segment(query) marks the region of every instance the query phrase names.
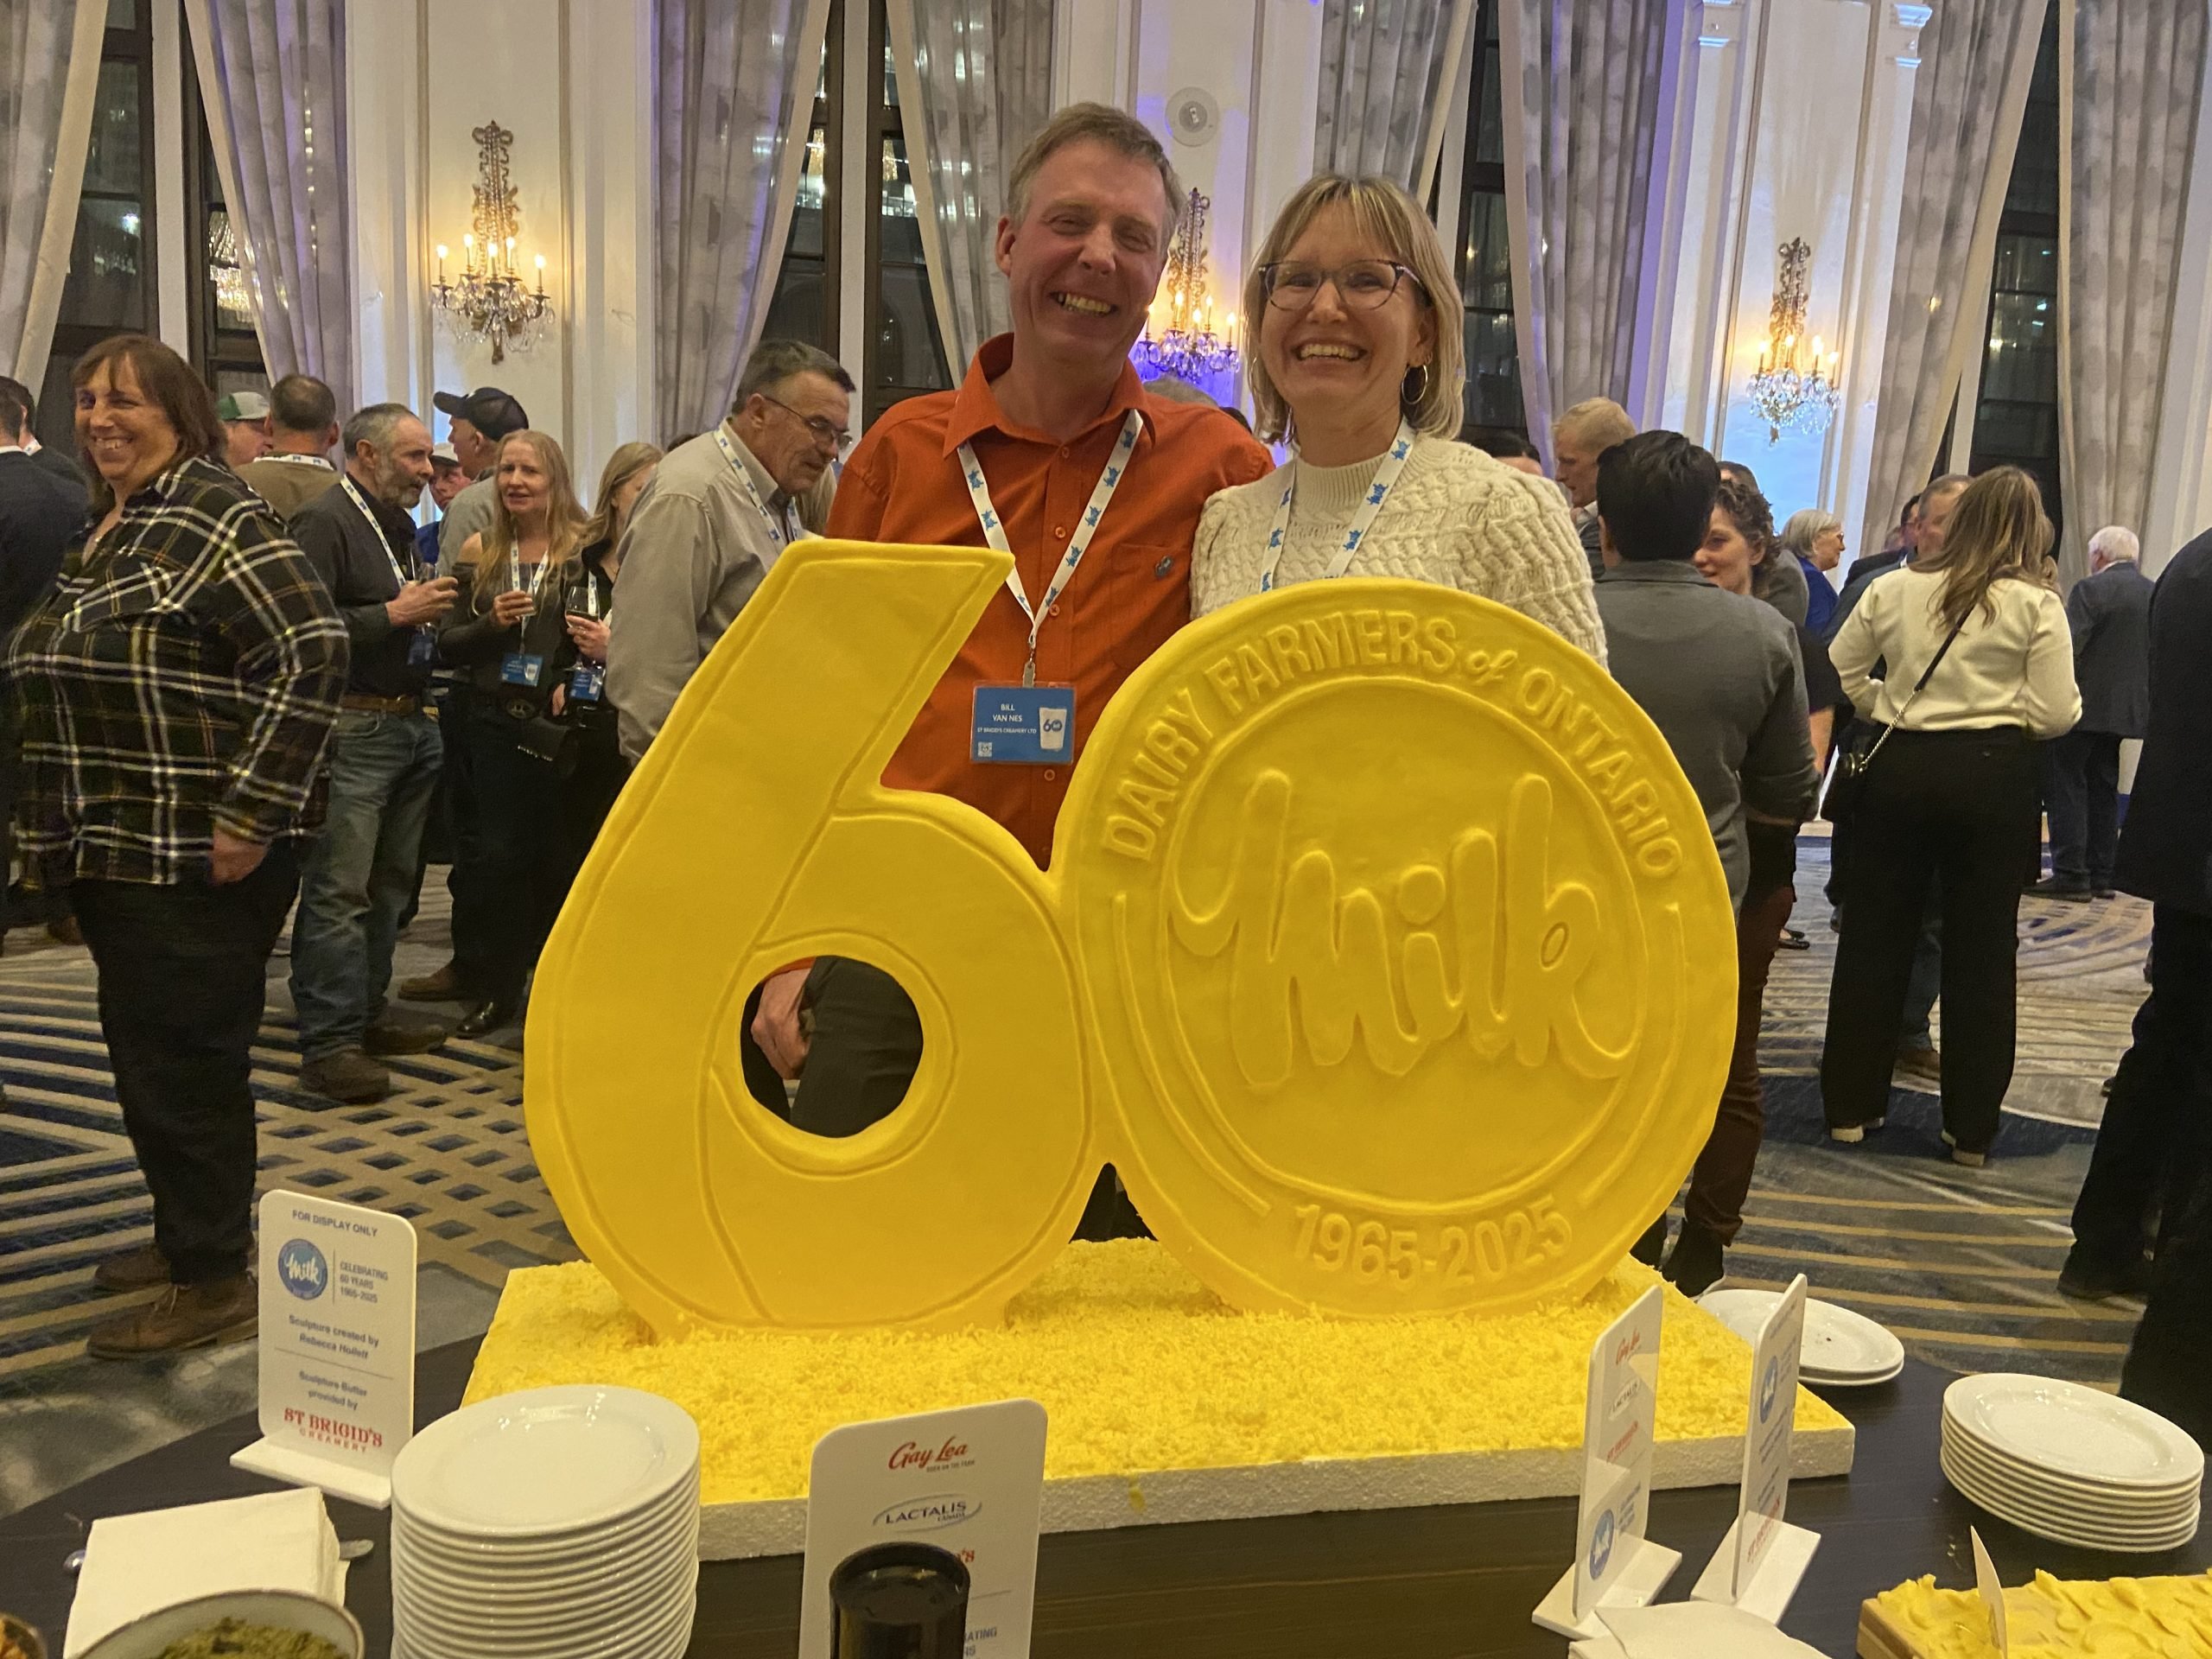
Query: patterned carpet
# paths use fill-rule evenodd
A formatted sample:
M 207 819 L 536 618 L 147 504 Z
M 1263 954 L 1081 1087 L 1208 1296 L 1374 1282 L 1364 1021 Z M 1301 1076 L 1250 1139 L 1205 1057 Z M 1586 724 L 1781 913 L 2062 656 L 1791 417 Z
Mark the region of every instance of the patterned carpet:
M 2129 899 L 2080 907 L 2031 899 L 2023 906 L 2021 1052 L 2005 1128 L 1989 1169 L 1966 1173 L 1942 1159 L 1933 1096 L 1899 1090 L 1887 1130 L 1856 1149 L 1831 1147 L 1821 1130 L 1815 1075 L 1834 944 L 1825 899 L 1826 843 L 1807 837 L 1796 918 L 1812 948 L 1780 955 L 1768 998 L 1769 1135 L 1745 1233 L 1730 1256 L 1733 1282 L 1778 1285 L 1802 1268 L 1818 1291 L 1891 1325 L 1918 1356 L 1958 1370 L 2029 1369 L 2112 1386 L 2137 1310 L 2064 1302 L 2053 1288 L 2101 1099 L 2140 995 L 2149 907 Z M 251 1405 L 251 1344 L 147 1366 L 105 1366 L 84 1357 L 84 1332 L 120 1304 L 90 1289 L 91 1268 L 104 1254 L 149 1237 L 149 1206 L 114 1104 L 86 953 L 17 930 L 0 963 L 0 1514 L 191 1428 Z M 293 1185 L 395 1211 L 416 1221 L 423 1264 L 423 1345 L 480 1331 L 507 1269 L 575 1255 L 532 1161 L 522 1122 L 520 1054 L 498 1043 L 456 1043 L 392 1065 L 402 1088 L 375 1107 L 334 1108 L 297 1090 L 298 1049 L 280 954 L 254 1071 L 263 1119 L 263 1186 Z M 401 954 L 402 973 L 428 972 L 447 955 L 445 894 L 435 879 Z

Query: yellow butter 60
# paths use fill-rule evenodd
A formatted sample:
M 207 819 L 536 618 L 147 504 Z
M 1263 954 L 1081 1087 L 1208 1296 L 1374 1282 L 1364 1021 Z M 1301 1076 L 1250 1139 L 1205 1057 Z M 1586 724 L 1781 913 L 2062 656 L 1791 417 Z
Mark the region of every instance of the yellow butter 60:
M 951 799 L 884 788 L 882 768 L 1007 571 L 995 551 L 810 542 L 791 549 L 692 682 L 603 831 L 541 960 L 526 1044 L 527 1122 L 540 1165 L 577 1242 L 654 1327 L 950 1325 L 995 1319 L 1067 1240 L 1099 1166 L 1113 1162 L 1161 1241 L 1232 1303 L 1351 1316 L 1515 1309 L 1590 1287 L 1669 1199 L 1709 1132 L 1735 1025 L 1733 918 L 1701 810 L 1657 732 L 1591 658 L 1503 607 L 1421 584 L 1354 580 L 1297 588 L 1229 608 L 1185 629 L 1132 677 L 1102 717 L 1076 773 L 1046 874 L 995 823 Z M 741 1073 L 739 1036 L 748 989 L 783 963 L 817 953 L 863 957 L 897 976 L 921 1012 L 925 1059 L 899 1112 L 847 1141 L 803 1135 L 750 1098 Z

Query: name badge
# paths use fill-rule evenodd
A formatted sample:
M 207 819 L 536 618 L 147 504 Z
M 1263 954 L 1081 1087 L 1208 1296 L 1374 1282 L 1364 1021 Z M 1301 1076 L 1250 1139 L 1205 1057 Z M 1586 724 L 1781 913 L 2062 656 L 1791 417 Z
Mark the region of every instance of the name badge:
M 434 664 L 436 658 L 436 640 L 430 630 L 418 627 L 414 630 L 409 646 L 407 662 L 410 667 L 426 668 Z
M 511 652 L 502 658 L 500 676 L 503 684 L 536 689 L 540 684 L 545 660 L 542 656 Z
M 597 703 L 602 699 L 606 674 L 605 665 L 580 661 L 573 669 L 568 683 L 568 697 L 574 702 Z
M 1045 765 L 1065 764 L 1071 759 L 1075 715 L 1075 688 L 1066 684 L 1024 685 L 985 683 L 975 688 L 972 730 L 972 758 L 978 763 Z

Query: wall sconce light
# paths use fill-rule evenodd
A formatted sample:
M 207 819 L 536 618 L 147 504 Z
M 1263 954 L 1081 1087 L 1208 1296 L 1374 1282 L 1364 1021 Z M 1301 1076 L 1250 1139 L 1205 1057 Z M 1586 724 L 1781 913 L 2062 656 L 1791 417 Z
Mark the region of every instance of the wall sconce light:
M 520 224 L 516 191 L 507 179 L 512 135 L 494 120 L 471 131 L 479 149 L 478 181 L 474 190 L 473 231 L 463 238 L 464 270 L 458 282 L 448 282 L 445 267 L 449 250 L 442 244 L 436 246 L 437 279 L 429 291 L 433 306 L 461 339 L 489 342 L 493 364 L 504 361 L 509 344 L 524 352 L 535 343 L 553 313 L 544 287 L 545 258 L 535 257 L 536 286 L 533 291 L 516 272 L 516 233 Z
M 1800 238 L 1779 248 L 1780 268 L 1771 308 L 1769 334 L 1747 391 L 1752 407 L 1770 427 L 1770 444 L 1777 444 L 1784 428 L 1815 435 L 1828 428 L 1839 403 L 1840 353 L 1827 351 L 1819 335 L 1811 338 L 1808 352 L 1804 351 L 1806 315 L 1809 289 L 1809 246 Z

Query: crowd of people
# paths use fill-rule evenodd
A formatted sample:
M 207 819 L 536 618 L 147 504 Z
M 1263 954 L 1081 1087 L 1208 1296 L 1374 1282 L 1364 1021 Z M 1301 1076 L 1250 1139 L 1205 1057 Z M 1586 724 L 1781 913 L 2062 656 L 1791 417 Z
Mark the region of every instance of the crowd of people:
M 626 779 L 785 549 L 808 533 L 900 545 L 988 542 L 1016 567 L 894 755 L 885 781 L 965 800 L 1046 862 L 1069 766 L 994 760 L 972 716 L 979 688 L 1050 687 L 1081 745 L 1122 681 L 1190 619 L 1295 582 L 1382 575 L 1443 585 L 1513 607 L 1606 666 L 1667 738 L 1704 806 L 1737 913 L 1739 1001 L 1733 1060 L 1675 1235 L 1658 1219 L 1637 1251 L 1691 1293 L 1721 1277 L 1764 1131 L 1758 1047 L 1764 983 L 1796 903 L 1798 830 L 1827 798 L 1840 939 L 1821 1085 L 1833 1140 L 1854 1146 L 1882 1126 L 1895 1068 L 1921 1066 L 1939 1084 L 1950 1155 L 1969 1167 L 1989 1156 L 2014 1058 L 2016 919 L 2024 890 L 2087 900 L 2125 874 L 2113 828 L 2117 744 L 2162 717 L 2148 675 L 2152 607 L 2132 537 L 2101 533 L 2095 575 L 2062 601 L 2038 487 L 2017 468 L 1937 480 L 1905 509 L 1895 543 L 1835 584 L 1842 524 L 1815 509 L 1776 522 L 1753 473 L 1596 398 L 1567 410 L 1551 435 L 1556 476 L 1518 435 L 1462 429 L 1464 352 L 1449 257 L 1418 204 L 1386 181 L 1317 176 L 1285 204 L 1246 277 L 1251 426 L 1199 398 L 1150 392 L 1128 360 L 1163 270 L 1183 194 L 1167 155 L 1133 117 L 1084 105 L 1057 115 L 1014 168 L 996 245 L 1014 327 L 982 346 L 957 390 L 897 404 L 853 445 L 851 374 L 814 346 L 772 340 L 752 353 L 724 423 L 671 445 L 624 444 L 584 506 L 562 447 L 499 388 L 436 396 L 451 441 L 397 403 L 340 413 L 311 376 L 217 402 L 175 353 L 140 335 L 105 341 L 72 375 L 85 478 L 34 453 L 26 392 L 0 382 L 0 531 L 46 550 L 0 582 L 16 725 L 18 849 L 36 887 L 66 895 L 93 956 L 124 1115 L 156 1200 L 156 1241 L 101 1266 L 102 1287 L 174 1290 L 92 1336 L 95 1354 L 155 1353 L 250 1329 L 253 1114 L 246 1070 L 270 950 L 297 893 L 290 968 L 308 1090 L 340 1103 L 375 1100 L 391 1086 L 385 1058 L 514 1027 L 547 932 Z M 2101 1157 L 2074 1291 L 2139 1287 L 2158 1219 L 2160 1262 L 2205 1253 L 2204 1199 L 2172 1117 L 2196 1075 L 2203 903 L 2160 907 L 2156 991 L 2113 1096 L 2120 1151 Z M 855 1135 L 895 1109 L 921 1057 L 922 1022 L 893 978 L 865 961 L 821 957 L 772 974 L 747 1009 L 747 1078 L 763 1104 L 816 1134 Z M 452 1025 L 395 1011 L 391 962 L 435 850 L 450 868 L 453 958 L 400 999 L 461 1008 Z M 1105 1179 L 1085 1225 L 1136 1225 Z M 2053 874 L 2038 868 L 2044 798 L 2052 801 Z M 2198 749 L 2167 787 L 2202 791 Z M 1937 1057 L 1927 1022 L 1940 997 L 1947 1041 Z

